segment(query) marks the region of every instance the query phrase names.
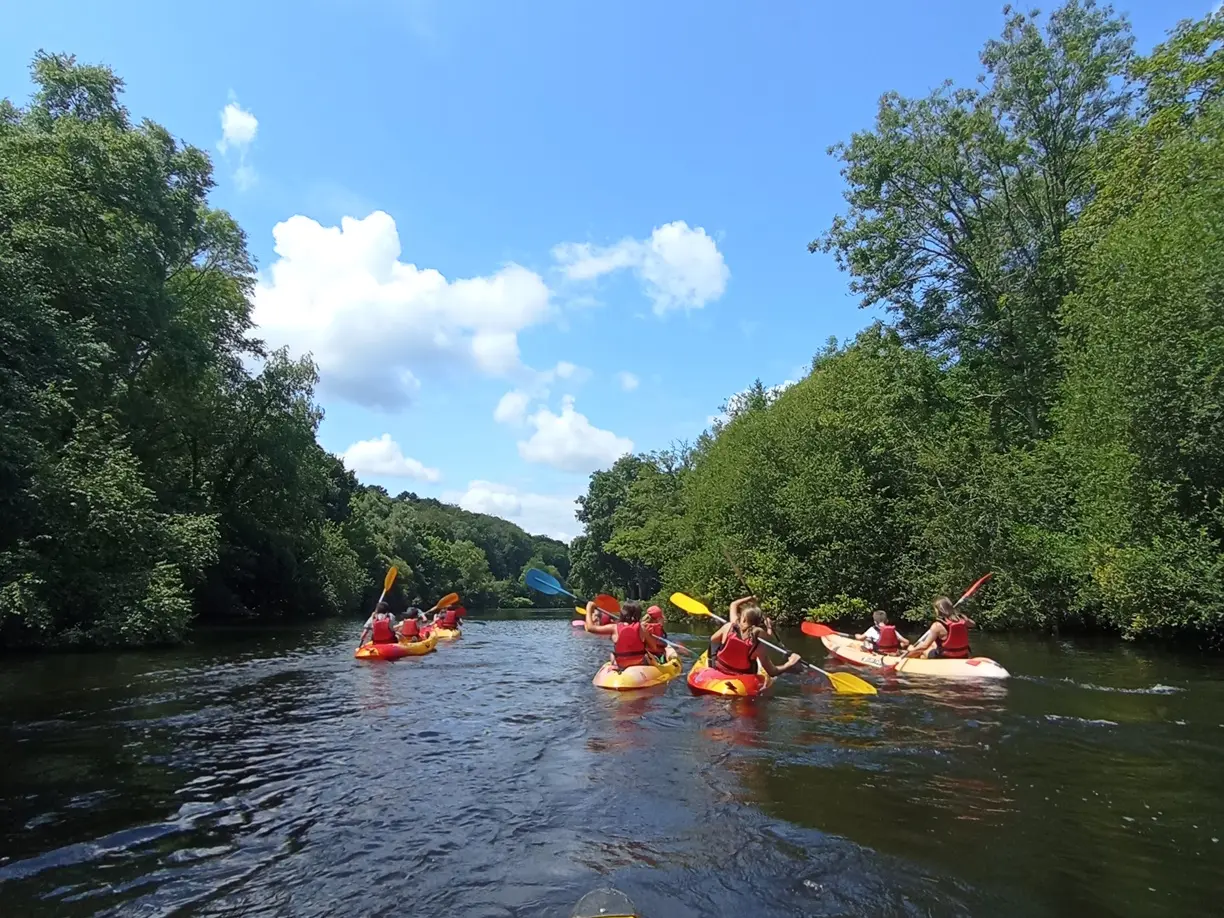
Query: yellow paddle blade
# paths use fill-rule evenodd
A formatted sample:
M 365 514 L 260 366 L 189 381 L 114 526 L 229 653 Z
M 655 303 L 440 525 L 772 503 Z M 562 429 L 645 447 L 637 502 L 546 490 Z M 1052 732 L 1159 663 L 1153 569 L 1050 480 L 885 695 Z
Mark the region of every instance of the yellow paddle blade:
M 837 693 L 871 695 L 878 694 L 877 690 L 873 685 L 850 673 L 831 672 L 826 674 L 832 686 Z
M 386 575 L 384 582 L 384 593 L 388 592 L 391 588 L 398 574 L 398 570 L 396 566 L 391 566 Z
M 712 616 L 711 611 L 702 603 L 682 593 L 673 593 L 670 598 L 671 602 L 689 615 L 704 616 Z
M 586 609 L 582 607 L 575 606 L 575 611 L 581 616 L 585 617 L 586 613 Z

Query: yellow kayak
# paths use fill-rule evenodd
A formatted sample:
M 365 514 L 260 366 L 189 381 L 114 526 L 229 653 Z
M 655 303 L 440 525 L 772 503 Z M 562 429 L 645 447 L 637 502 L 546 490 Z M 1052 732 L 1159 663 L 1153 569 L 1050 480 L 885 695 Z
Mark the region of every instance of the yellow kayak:
M 462 634 L 461 629 L 448 629 L 440 627 L 435 627 L 431 629 L 431 635 L 436 636 L 440 640 L 452 640 L 460 638 Z
M 652 665 L 630 666 L 621 671 L 611 662 L 605 663 L 595 675 L 592 681 L 595 686 L 606 689 L 620 691 L 639 689 L 665 684 L 680 675 L 682 666 L 678 656 L 672 656 L 660 664 Z
M 691 691 L 696 694 L 712 694 L 730 696 L 753 697 L 767 692 L 774 680 L 758 662 L 758 674 L 730 675 L 708 665 L 708 651 L 701 655 L 690 670 L 687 679 Z
M 399 659 L 404 657 L 424 655 L 433 651 L 437 643 L 437 637 L 432 634 L 420 641 L 400 641 L 392 643 L 365 643 L 354 652 L 357 659 L 371 660 L 375 659 L 388 660 Z
M 1010 674 L 994 660 L 984 657 L 975 657 L 963 659 L 938 659 L 910 658 L 878 653 L 864 649 L 862 643 L 850 637 L 838 635 L 826 635 L 820 639 L 825 647 L 837 657 L 850 663 L 877 668 L 889 668 L 896 667 L 895 671 L 903 675 L 924 676 L 957 679 L 999 679 L 1008 678 Z

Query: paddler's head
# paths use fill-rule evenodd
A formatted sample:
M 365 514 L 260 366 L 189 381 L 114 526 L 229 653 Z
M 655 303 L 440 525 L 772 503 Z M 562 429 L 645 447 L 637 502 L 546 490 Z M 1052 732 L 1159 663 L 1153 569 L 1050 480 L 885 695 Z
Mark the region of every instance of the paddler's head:
M 632 623 L 641 621 L 642 609 L 640 602 L 633 599 L 622 604 L 620 615 L 622 621 L 626 623 Z
M 647 616 L 653 621 L 663 621 L 663 612 L 660 607 L 656 605 L 652 605 L 647 610 Z
M 888 623 L 888 616 L 884 610 L 876 610 L 873 614 L 873 620 L 876 625 L 884 625 Z
M 420 613 L 420 610 L 414 607 L 410 607 L 406 613 L 406 617 L 410 619 L 417 619 Z
M 933 607 L 936 617 L 941 621 L 955 618 L 957 613 L 951 600 L 946 597 L 942 596 L 936 598 L 933 602 Z
M 390 615 L 390 608 L 387 602 L 381 600 L 376 607 L 376 614 L 383 615 Z

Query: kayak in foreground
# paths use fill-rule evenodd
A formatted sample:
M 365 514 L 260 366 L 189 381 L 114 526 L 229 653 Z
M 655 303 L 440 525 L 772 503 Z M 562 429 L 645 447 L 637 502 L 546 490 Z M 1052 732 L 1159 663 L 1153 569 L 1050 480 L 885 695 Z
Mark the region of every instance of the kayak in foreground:
M 614 889 L 599 889 L 586 894 L 577 904 L 571 913 L 571 918 L 638 918 L 636 907 L 626 895 Z
M 702 693 L 729 696 L 753 697 L 765 693 L 774 681 L 758 662 L 758 674 L 748 674 L 736 675 L 725 673 L 708 664 L 708 651 L 700 656 L 690 669 L 687 679 L 690 690 L 697 695 Z
M 395 643 L 367 643 L 362 645 L 356 650 L 354 655 L 357 659 L 370 660 L 393 660 L 413 656 L 420 656 L 431 652 L 436 648 L 437 638 L 432 634 L 425 638 L 414 642 L 402 641 Z
M 839 635 L 826 635 L 820 639 L 825 647 L 838 658 L 854 664 L 879 668 L 897 667 L 896 671 L 904 675 L 926 676 L 955 679 L 997 679 L 1008 678 L 1010 674 L 994 660 L 984 657 L 975 657 L 964 659 L 940 659 L 910 658 L 867 651 L 860 642 L 852 638 Z
M 595 686 L 606 689 L 623 691 L 646 688 L 665 684 L 680 675 L 682 664 L 678 657 L 673 657 L 658 665 L 630 666 L 621 671 L 611 662 L 605 663 L 596 674 L 592 681 Z

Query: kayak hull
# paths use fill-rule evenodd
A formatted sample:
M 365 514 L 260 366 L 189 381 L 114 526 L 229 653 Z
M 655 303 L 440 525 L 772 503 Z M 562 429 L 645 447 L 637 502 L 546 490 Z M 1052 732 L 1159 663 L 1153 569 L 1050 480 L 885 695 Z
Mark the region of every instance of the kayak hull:
M 720 671 L 710 666 L 708 662 L 708 651 L 695 662 L 689 672 L 687 679 L 690 690 L 695 694 L 709 694 L 726 696 L 755 697 L 766 693 L 774 681 L 758 663 L 758 674 L 731 675 Z
M 651 687 L 668 683 L 680 674 L 682 665 L 678 657 L 673 656 L 659 665 L 632 666 L 620 671 L 610 662 L 604 664 L 596 674 L 592 681 L 595 686 L 606 689 L 618 691 L 626 691 Z
M 414 656 L 420 656 L 434 651 L 438 639 L 432 634 L 422 640 L 414 642 L 402 641 L 394 643 L 384 643 L 380 644 L 370 643 L 364 644 L 356 650 L 354 655 L 357 659 L 368 660 L 394 660 Z
M 461 629 L 448 629 L 439 627 L 435 627 L 431 630 L 431 634 L 439 640 L 454 640 L 460 638 L 462 634 Z
M 1006 679 L 1011 675 L 994 660 L 984 657 L 974 657 L 966 659 L 934 659 L 912 658 L 876 653 L 865 650 L 860 642 L 851 638 L 838 635 L 826 635 L 820 639 L 826 648 L 840 659 L 853 664 L 878 668 L 897 667 L 896 671 L 903 675 L 955 679 Z

